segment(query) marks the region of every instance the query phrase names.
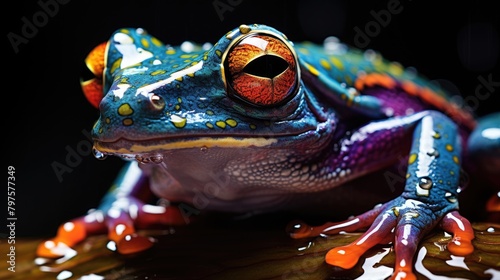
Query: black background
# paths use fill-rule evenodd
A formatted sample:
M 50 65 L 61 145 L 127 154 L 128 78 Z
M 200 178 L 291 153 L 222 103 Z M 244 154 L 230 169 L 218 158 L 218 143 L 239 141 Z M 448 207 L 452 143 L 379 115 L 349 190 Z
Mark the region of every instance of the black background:
M 327 36 L 333 35 L 350 45 L 356 45 L 354 28 L 358 27 L 363 30 L 375 20 L 370 11 L 386 10 L 388 3 L 396 1 L 324 1 L 314 0 L 274 1 L 225 0 L 211 1 L 156 1 L 152 0 L 92 1 L 71 1 L 58 5 L 58 9 L 44 23 L 41 6 L 35 1 L 12 1 L 10 8 L 3 8 L 4 32 L 3 86 L 2 105 L 5 121 L 2 134 L 6 165 L 16 167 L 16 236 L 52 236 L 59 224 L 71 218 L 84 214 L 90 208 L 95 207 L 111 183 L 122 162 L 114 157 L 101 162 L 88 154 L 82 154 L 80 162 L 71 167 L 72 172 L 64 173 L 60 182 L 51 166 L 55 162 L 68 166 L 66 159 L 69 150 L 88 147 L 88 140 L 81 130 L 90 130 L 99 113 L 85 99 L 80 89 L 79 80 L 84 58 L 95 45 L 108 39 L 111 33 L 120 27 L 141 27 L 166 43 L 176 45 L 188 40 L 200 43 L 216 41 L 228 31 L 242 23 L 265 23 L 282 31 L 293 41 L 308 40 L 319 43 Z M 367 47 L 379 51 L 387 58 L 416 68 L 431 79 L 443 82 L 456 94 L 471 101 L 479 101 L 472 111 L 479 116 L 500 108 L 500 86 L 495 86 L 487 99 L 479 100 L 475 95 L 476 86 L 480 85 L 479 76 L 500 81 L 498 60 L 499 48 L 498 10 L 486 1 L 448 1 L 436 4 L 437 1 L 403 1 L 398 1 L 403 11 L 392 15 L 387 25 L 374 32 Z M 34 14 L 39 26 L 16 51 L 9 38 L 13 33 L 23 37 L 23 16 L 33 23 Z M 213 3 L 230 5 L 230 9 L 217 13 Z M 1 217 L 7 213 L 6 197 L 0 204 Z M 0 197 L 5 197 L 8 192 L 4 187 Z M 42 3 L 58 3 L 53 0 L 41 0 Z M 0 233 L 8 232 L 0 227 Z

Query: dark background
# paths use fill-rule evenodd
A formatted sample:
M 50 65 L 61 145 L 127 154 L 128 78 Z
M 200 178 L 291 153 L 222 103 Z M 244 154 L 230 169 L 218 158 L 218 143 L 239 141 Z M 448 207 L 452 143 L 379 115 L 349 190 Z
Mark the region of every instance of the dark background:
M 319 43 L 327 36 L 333 35 L 350 45 L 356 45 L 355 27 L 362 29 L 375 20 L 371 11 L 387 10 L 388 3 L 398 2 L 403 11 L 392 15 L 390 21 L 371 37 L 367 47 L 379 51 L 387 58 L 416 68 L 430 78 L 447 86 L 457 95 L 456 100 L 478 101 L 472 109 L 478 117 L 500 108 L 500 85 L 490 87 L 490 97 L 480 99 L 475 96 L 476 87 L 481 84 L 478 76 L 500 82 L 500 74 L 498 62 L 499 47 L 498 10 L 486 1 L 447 1 L 441 4 L 434 1 L 333 1 L 306 0 L 284 1 L 259 0 L 177 1 L 130 0 L 114 1 L 68 1 L 64 5 L 52 0 L 41 0 L 40 3 L 58 3 L 58 8 L 49 16 L 36 1 L 12 1 L 10 8 L 3 8 L 4 31 L 3 64 L 4 72 L 2 101 L 4 116 L 3 137 L 6 165 L 16 167 L 16 236 L 50 236 L 55 234 L 58 225 L 95 207 L 111 183 L 122 162 L 114 157 L 100 162 L 84 149 L 90 145 L 82 130 L 90 130 L 99 113 L 85 99 L 80 89 L 79 80 L 84 58 L 95 45 L 108 39 L 111 33 L 120 27 L 142 27 L 164 42 L 175 45 L 187 40 L 201 43 L 215 42 L 228 31 L 242 23 L 265 23 L 282 31 L 293 41 L 308 40 Z M 16 51 L 8 37 L 14 34 L 22 36 L 25 16 L 32 23 L 34 14 L 39 26 Z M 69 167 L 73 171 L 62 174 L 62 181 L 57 178 L 52 166 L 55 162 Z M 69 166 L 67 160 L 68 150 L 81 149 L 80 160 Z M 213 4 L 230 8 L 218 14 Z M 6 197 L 3 206 L 0 216 L 6 215 Z M 5 197 L 7 191 L 5 186 L 0 197 Z M 0 233 L 8 232 L 0 227 Z M 41 12 L 46 14 L 45 22 Z

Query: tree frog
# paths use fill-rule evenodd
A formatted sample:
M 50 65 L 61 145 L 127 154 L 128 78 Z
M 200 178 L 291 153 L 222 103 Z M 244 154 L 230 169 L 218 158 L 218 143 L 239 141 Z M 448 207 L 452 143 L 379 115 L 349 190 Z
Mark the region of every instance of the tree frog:
M 328 264 L 348 269 L 353 267 L 364 252 L 380 242 L 393 243 L 396 257 L 392 279 L 416 279 L 412 266 L 418 244 L 430 230 L 439 227 L 453 236 L 447 248 L 454 255 L 466 255 L 472 252 L 473 231 L 468 220 L 459 214 L 458 196 L 461 186 L 460 175 L 464 159 L 477 163 L 498 163 L 500 114 L 494 114 L 481 121 L 449 102 L 446 93 L 414 70 L 384 59 L 378 52 L 351 48 L 331 37 L 321 46 L 309 42 L 295 43 L 273 27 L 259 24 L 241 25 L 223 35 L 215 44 L 199 45 L 187 42 L 179 46 L 166 45 L 142 28 L 126 28 L 115 31 L 109 40 L 91 51 L 85 62 L 96 77 L 81 82 L 83 91 L 91 104 L 101 111 L 92 131 L 96 157 L 119 156 L 128 162 L 99 207 L 95 210 L 61 225 L 55 237 L 40 244 L 37 252 L 39 256 L 55 257 L 92 234 L 107 232 L 120 253 L 127 254 L 145 250 L 154 244 L 149 237 L 137 234 L 137 229 L 159 224 L 185 224 L 190 215 L 201 210 L 229 211 L 241 213 L 286 209 L 288 197 L 299 197 L 313 193 L 321 195 L 356 179 L 398 164 L 404 154 L 404 189 L 400 195 L 365 212 L 342 221 L 316 226 L 299 223 L 291 227 L 290 237 L 299 238 L 367 229 L 353 244 L 331 249 L 324 258 Z M 158 205 L 147 202 L 150 195 L 164 199 L 168 204 Z M 484 175 L 498 180 L 498 173 L 491 170 Z M 205 194 L 209 201 L 199 202 L 199 193 Z

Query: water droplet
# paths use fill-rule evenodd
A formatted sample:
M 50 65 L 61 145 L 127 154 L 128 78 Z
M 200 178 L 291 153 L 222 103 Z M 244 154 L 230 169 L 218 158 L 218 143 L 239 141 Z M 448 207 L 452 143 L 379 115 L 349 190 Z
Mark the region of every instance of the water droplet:
M 140 155 L 136 155 L 135 159 L 139 162 L 142 163 L 149 163 L 151 162 L 151 158 L 147 157 L 144 157 Z
M 426 155 L 430 156 L 439 157 L 439 153 L 436 149 L 432 149 L 426 153 L 428 154 Z
M 99 160 L 103 160 L 107 158 L 107 155 L 101 152 L 95 148 L 92 148 L 92 151 L 95 158 Z
M 152 162 L 157 163 L 157 164 L 163 162 L 163 157 L 161 155 L 157 155 L 155 156 L 151 156 L 151 158 L 150 158 Z
M 446 195 L 445 196 L 448 201 L 452 203 L 458 202 L 457 201 L 457 197 L 453 194 L 448 192 L 444 194 Z
M 208 147 L 204 146 L 200 148 L 200 151 L 204 153 L 208 152 Z
M 419 178 L 419 187 L 423 189 L 428 190 L 433 187 L 433 181 L 428 177 L 423 177 Z

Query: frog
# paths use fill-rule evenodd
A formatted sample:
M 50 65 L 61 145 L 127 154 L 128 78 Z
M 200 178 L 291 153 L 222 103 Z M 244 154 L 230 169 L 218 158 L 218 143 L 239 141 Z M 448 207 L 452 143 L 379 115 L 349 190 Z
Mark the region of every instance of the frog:
M 380 243 L 391 243 L 396 254 L 392 279 L 416 279 L 413 262 L 419 244 L 431 230 L 440 229 L 451 235 L 447 248 L 453 255 L 465 256 L 473 252 L 474 233 L 470 221 L 459 213 L 459 193 L 466 185 L 459 177 L 470 160 L 469 166 L 496 166 L 483 175 L 498 183 L 500 114 L 495 113 L 481 119 L 450 102 L 449 93 L 412 68 L 387 60 L 374 50 L 362 50 L 347 45 L 330 36 L 323 45 L 310 42 L 292 42 L 283 32 L 264 24 L 242 24 L 225 34 L 215 43 L 198 44 L 188 41 L 178 46 L 166 44 L 142 28 L 120 28 L 90 52 L 85 61 L 93 77 L 81 81 L 82 90 L 90 104 L 99 110 L 99 117 L 92 129 L 95 158 L 102 159 L 111 156 L 123 158 L 126 163 L 99 206 L 86 214 L 61 224 L 55 237 L 41 242 L 37 249 L 37 256 L 55 258 L 92 235 L 106 233 L 118 253 L 127 255 L 145 251 L 155 245 L 152 237 L 139 234 L 139 230 L 159 225 L 187 225 L 201 211 L 222 211 L 234 213 L 263 213 L 287 208 L 288 197 L 307 200 L 310 194 L 321 196 L 326 192 L 343 186 L 363 177 L 399 164 L 405 172 L 400 178 L 403 186 L 400 194 L 363 212 L 342 220 L 312 226 L 304 222 L 292 222 L 288 230 L 291 238 L 297 239 L 365 230 L 355 242 L 328 250 L 324 261 L 332 266 L 348 269 L 353 268 L 366 251 Z M 151 203 L 150 197 L 158 198 L 161 203 Z M 497 198 L 490 204 L 498 209 Z

